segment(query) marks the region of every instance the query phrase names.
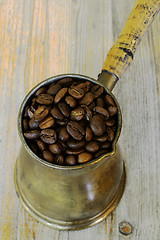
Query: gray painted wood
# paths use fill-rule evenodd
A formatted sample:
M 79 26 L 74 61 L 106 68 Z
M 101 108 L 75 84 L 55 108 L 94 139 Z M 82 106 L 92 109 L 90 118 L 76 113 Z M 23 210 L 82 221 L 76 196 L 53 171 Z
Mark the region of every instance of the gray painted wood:
M 96 78 L 101 69 L 107 53 L 120 33 L 134 4 L 134 0 L 86 0 L 57 0 L 53 1 L 49 0 L 11 0 L 1 1 L 0 1 L 0 115 L 0 127 L 1 131 L 0 142 L 1 161 L 0 168 L 0 239 L 7 240 L 40 239 L 69 240 L 115 240 L 119 239 L 150 240 L 160 240 L 160 234 L 160 123 L 160 15 L 156 18 L 151 27 L 143 39 L 136 53 L 134 62 L 128 71 L 121 79 L 113 91 L 119 102 L 123 116 L 123 127 L 119 142 L 126 166 L 127 174 L 127 180 L 124 194 L 118 206 L 108 218 L 96 226 L 84 230 L 71 232 L 54 230 L 40 224 L 26 213 L 20 204 L 15 192 L 13 179 L 15 162 L 21 145 L 16 126 L 19 107 L 26 93 L 36 84 L 46 78 L 62 73 L 79 73 Z M 130 222 L 133 227 L 133 232 L 130 236 L 126 237 L 119 233 L 118 224 L 125 220 Z

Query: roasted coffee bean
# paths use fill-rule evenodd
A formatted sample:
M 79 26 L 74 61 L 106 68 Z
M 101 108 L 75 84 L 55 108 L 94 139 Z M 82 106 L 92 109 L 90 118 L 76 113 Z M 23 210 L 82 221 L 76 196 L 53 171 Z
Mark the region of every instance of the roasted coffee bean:
M 82 126 L 85 130 L 86 125 L 86 121 L 83 119 L 77 122 L 81 125 L 81 128 Z
M 103 135 L 106 129 L 105 124 L 102 117 L 99 115 L 97 114 L 93 116 L 90 122 L 90 125 L 91 129 L 95 135 L 95 136 L 99 136 Z
M 89 91 L 90 88 L 92 83 L 90 81 L 86 81 L 86 82 L 78 84 L 77 87 L 82 88 L 83 89 L 85 93 Z
M 43 153 L 43 158 L 47 161 L 51 163 L 53 163 L 55 158 L 53 153 L 52 153 L 48 150 L 44 150 Z
M 35 96 L 39 96 L 38 95 L 46 92 L 47 90 L 47 88 L 45 87 L 41 87 L 40 90 L 39 88 L 35 94 Z
M 117 108 L 111 96 L 105 92 L 103 87 L 90 81 L 85 81 L 77 78 L 67 77 L 54 82 L 51 84 L 45 85 L 37 90 L 29 100 L 23 112 L 22 125 L 25 139 L 28 145 L 37 156 L 51 163 L 56 164 L 70 166 L 87 162 L 104 153 L 110 153 L 112 144 L 116 135 L 118 120 Z
M 52 153 L 57 154 L 61 153 L 62 149 L 62 146 L 60 144 L 56 143 L 54 144 L 49 145 L 49 149 Z
M 86 86 L 85 82 L 81 83 L 80 83 L 77 85 L 76 86 L 84 90 L 84 89 Z
M 48 144 L 52 144 L 56 142 L 57 138 L 57 136 L 55 130 L 51 129 L 45 129 L 40 132 L 40 137 L 42 141 Z
M 96 158 L 105 153 L 107 153 L 106 149 L 102 149 L 98 151 L 94 154 L 94 157 Z
M 34 141 L 30 141 L 29 143 L 28 141 L 28 144 L 31 150 L 36 154 L 38 154 L 39 150 L 37 145 Z
M 66 127 L 62 127 L 59 131 L 59 139 L 63 141 L 67 141 L 69 139 L 69 135 L 66 129 Z
M 82 107 L 78 107 L 80 108 L 77 108 L 71 111 L 70 118 L 70 119 L 74 121 L 75 119 L 75 121 L 79 121 L 82 120 L 83 116 L 84 118 L 84 113 L 85 113 L 83 108 Z
M 105 142 L 102 144 L 101 143 L 101 148 L 104 149 L 106 149 L 110 147 L 111 146 L 111 142 L 107 141 Z
M 53 101 L 53 96 L 52 96 L 48 94 L 42 93 L 44 94 L 39 94 L 36 99 L 36 100 L 39 104 L 46 105 L 50 105 Z
M 23 131 L 26 132 L 29 128 L 28 119 L 24 118 L 22 121 L 23 127 Z
M 36 139 L 38 140 L 35 140 L 39 149 L 41 150 L 39 151 L 44 151 L 46 148 L 46 144 L 42 141 L 40 139 Z
M 74 121 L 70 121 L 67 125 L 67 130 L 70 135 L 75 139 L 77 140 L 81 140 L 83 137 L 85 133 L 85 131 L 83 127 L 78 123 Z
M 113 141 L 114 137 L 114 131 L 109 127 L 107 127 L 108 141 L 111 142 Z
M 38 129 L 39 127 L 39 122 L 35 121 L 34 118 L 31 118 L 29 122 L 29 126 L 31 130 Z
M 81 83 L 81 82 L 76 79 L 76 81 L 73 81 L 70 87 L 72 88 L 72 87 L 76 86 Z
M 58 83 L 62 86 L 66 86 L 64 87 L 69 86 L 70 86 L 70 85 L 73 81 L 74 80 L 70 77 L 65 77 L 67 78 L 64 78 L 58 81 Z
M 32 131 L 28 131 L 24 133 L 24 135 L 27 139 L 31 139 L 32 140 L 37 139 L 40 135 L 40 131 L 38 130 L 30 130 Z
M 108 137 L 109 136 L 105 133 L 104 135 L 97 137 L 94 138 L 96 141 L 103 142 L 107 141 Z
M 57 120 L 56 123 L 61 126 L 66 126 L 69 120 L 67 119 L 69 118 L 65 118 L 62 120 Z
M 92 140 L 93 135 L 92 130 L 88 127 L 86 127 L 86 131 L 85 140 L 88 142 Z
M 105 121 L 105 124 L 109 127 L 113 126 L 115 123 L 115 119 L 113 118 L 109 118 L 109 119 Z
M 99 150 L 99 145 L 97 141 L 92 141 L 88 142 L 85 146 L 85 149 L 89 152 L 94 153 Z
M 68 139 L 67 144 L 68 147 L 72 149 L 79 149 L 84 147 L 85 145 L 85 141 L 83 140 L 78 141 L 74 139 Z
M 99 106 L 97 106 L 93 108 L 93 112 L 94 111 L 101 114 L 105 116 L 106 119 L 110 118 L 109 117 L 109 112 L 105 109 Z
M 85 81 L 85 85 L 89 88 L 94 85 L 93 84 L 91 81 L 90 81 Z
M 64 156 L 61 154 L 57 154 L 56 156 L 55 154 L 55 158 L 54 163 L 60 165 L 64 165 Z
M 64 97 L 65 97 L 66 94 L 68 90 L 68 88 L 63 88 L 59 90 L 55 97 L 54 102 L 57 103 Z
M 72 149 L 68 148 L 65 150 L 66 154 L 77 155 L 83 152 L 84 152 L 84 148 L 78 149 Z
M 75 156 L 71 155 L 69 155 L 65 157 L 65 165 L 67 165 L 71 166 L 76 164 L 76 160 Z
M 99 87 L 102 87 L 97 84 L 95 84 L 91 87 L 90 92 L 92 92 L 94 95 L 98 88 L 99 90 Z
M 41 107 L 40 105 L 33 115 L 33 117 L 34 121 L 40 122 L 48 115 L 49 111 L 47 107 L 42 105 Z
M 89 92 L 85 94 L 84 97 L 78 102 L 82 105 L 87 105 L 87 106 L 94 100 L 94 96 L 93 93 Z
M 55 105 L 51 110 L 50 112 L 54 118 L 60 120 L 60 121 L 64 119 L 64 117 L 62 113 L 60 111 Z
M 111 118 L 113 116 L 117 113 L 117 107 L 115 106 L 109 106 L 111 107 L 107 107 L 109 108 L 107 109 Z
M 115 132 L 117 128 L 115 125 L 110 128 Z
M 30 108 L 33 113 L 35 112 L 38 106 L 37 101 L 36 103 L 36 98 L 33 98 L 32 100 L 31 107 Z
M 92 112 L 89 108 L 89 107 L 85 105 L 81 105 L 81 108 L 85 109 L 84 110 L 85 119 L 88 121 L 90 121 L 90 120 L 92 117 Z
M 84 153 L 80 153 L 78 156 L 78 162 L 79 164 L 87 162 L 93 159 L 93 155 L 92 154 L 87 152 L 82 152 Z
M 31 107 L 30 107 L 27 112 L 28 112 L 27 114 L 31 120 L 32 116 L 33 118 L 34 113 L 31 109 Z
M 115 106 L 114 102 L 111 96 L 107 94 L 107 96 L 106 94 L 104 98 L 106 103 L 108 106 Z
M 32 104 L 29 110 L 29 115 L 28 115 L 31 119 L 33 116 L 33 115 L 37 108 L 34 106 Z
M 69 88 L 69 94 L 75 98 L 77 99 L 81 99 L 84 95 L 84 90 L 76 86 L 73 86 Z
M 97 98 L 96 101 L 96 105 L 100 107 L 104 108 L 105 104 L 104 100 L 101 98 Z
M 97 98 L 102 95 L 103 91 L 104 91 L 103 87 L 100 86 L 94 94 L 94 97 Z
M 23 117 L 26 118 L 28 117 L 28 109 L 31 107 L 27 105 L 24 110 Z
M 88 105 L 88 107 L 90 110 L 94 110 L 93 109 L 96 105 L 94 101 L 92 103 Z
M 62 151 L 64 151 L 67 147 L 66 142 L 63 141 L 59 139 L 59 140 L 56 141 L 62 146 Z
M 53 96 L 55 96 L 57 93 L 62 87 L 59 83 L 53 82 L 49 87 L 47 91 L 47 93 Z
M 65 117 L 69 117 L 70 114 L 70 110 L 67 104 L 63 102 L 59 102 L 58 105 L 58 107 L 62 113 Z
M 76 107 L 77 103 L 75 99 L 76 98 L 74 98 L 71 96 L 66 96 L 65 98 L 65 102 L 72 108 Z
M 49 116 L 48 117 L 44 119 L 40 124 L 39 122 L 39 127 L 42 129 L 50 128 L 54 125 L 55 121 L 53 118 L 54 117 Z
M 91 92 L 94 94 L 94 98 L 97 98 L 103 93 L 104 89 L 104 88 L 99 85 L 95 85 L 91 87 Z

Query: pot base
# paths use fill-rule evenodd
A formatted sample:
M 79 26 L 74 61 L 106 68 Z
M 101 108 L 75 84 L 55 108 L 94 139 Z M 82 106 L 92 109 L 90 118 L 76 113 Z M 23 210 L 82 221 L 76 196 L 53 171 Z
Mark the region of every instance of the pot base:
M 119 202 L 123 194 L 126 180 L 126 175 L 125 166 L 123 162 L 123 172 L 121 180 L 119 185 L 118 190 L 112 201 L 111 201 L 109 205 L 107 205 L 105 209 L 94 217 L 83 220 L 77 221 L 75 222 L 59 221 L 55 219 L 49 218 L 48 217 L 43 215 L 31 206 L 32 205 L 28 202 L 23 193 L 20 185 L 18 176 L 17 172 L 17 161 L 16 161 L 14 173 L 14 181 L 16 193 L 22 205 L 27 212 L 34 218 L 41 223 L 49 227 L 60 230 L 75 230 L 82 229 L 93 226 L 94 225 L 102 221 L 115 209 Z

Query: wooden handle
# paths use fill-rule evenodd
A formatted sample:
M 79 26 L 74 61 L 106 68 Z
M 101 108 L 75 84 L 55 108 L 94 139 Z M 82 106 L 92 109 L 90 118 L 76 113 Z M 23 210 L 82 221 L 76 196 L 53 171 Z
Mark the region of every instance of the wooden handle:
M 137 0 L 131 13 L 129 19 L 128 19 L 124 28 L 118 39 L 111 49 L 109 51 L 104 64 L 102 70 L 106 70 L 116 75 L 119 79 L 122 75 L 127 69 L 130 65 L 132 61 L 137 47 L 140 42 L 142 37 L 158 13 L 160 9 L 160 0 Z

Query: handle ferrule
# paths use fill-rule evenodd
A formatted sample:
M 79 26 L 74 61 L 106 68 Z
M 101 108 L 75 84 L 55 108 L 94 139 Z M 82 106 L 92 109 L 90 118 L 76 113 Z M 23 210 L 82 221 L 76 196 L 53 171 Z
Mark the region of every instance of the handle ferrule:
M 114 73 L 110 72 L 107 70 L 101 70 L 103 71 L 99 74 L 98 78 L 98 82 L 99 81 L 107 88 L 111 91 L 112 91 L 112 90 L 116 84 L 119 79 Z

